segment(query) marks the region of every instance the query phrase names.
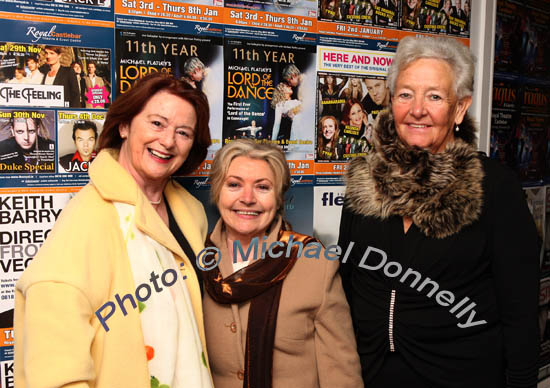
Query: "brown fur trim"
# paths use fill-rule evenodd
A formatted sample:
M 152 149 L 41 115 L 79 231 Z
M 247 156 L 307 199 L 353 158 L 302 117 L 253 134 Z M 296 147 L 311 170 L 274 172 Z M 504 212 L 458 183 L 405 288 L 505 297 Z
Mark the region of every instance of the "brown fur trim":
M 411 217 L 415 225 L 428 237 L 444 238 L 456 233 L 479 218 L 481 213 L 483 198 L 482 180 L 484 175 L 481 163 L 474 145 L 468 144 L 459 138 L 447 145 L 445 151 L 434 154 L 427 150 L 405 145 L 397 136 L 391 112 L 387 110 L 379 114 L 374 133 L 375 149 L 370 155 L 353 159 L 346 177 L 346 203 L 352 211 L 358 214 L 385 219 L 394 215 Z M 473 123 L 469 120 L 461 128 L 475 133 L 475 128 L 466 128 Z

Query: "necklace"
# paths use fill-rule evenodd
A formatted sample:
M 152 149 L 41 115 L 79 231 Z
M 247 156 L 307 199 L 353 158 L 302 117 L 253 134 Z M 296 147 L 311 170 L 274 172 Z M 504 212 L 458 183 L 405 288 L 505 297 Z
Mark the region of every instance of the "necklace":
M 152 200 L 148 201 L 153 205 L 157 205 L 161 203 L 162 199 L 163 198 L 159 199 L 158 201 L 150 201 Z

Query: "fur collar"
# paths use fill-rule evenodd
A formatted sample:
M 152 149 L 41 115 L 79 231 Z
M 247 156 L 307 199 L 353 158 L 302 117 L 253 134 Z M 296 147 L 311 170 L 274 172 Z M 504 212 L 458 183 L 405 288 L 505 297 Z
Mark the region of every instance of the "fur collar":
M 374 133 L 375 150 L 364 157 L 358 157 L 352 161 L 346 178 L 346 204 L 353 213 L 385 219 L 394 215 L 411 217 L 415 225 L 428 237 L 444 238 L 456 233 L 480 217 L 483 199 L 482 180 L 484 175 L 481 162 L 474 144 L 476 127 L 468 116 L 460 126 L 460 131 L 465 131 L 462 137 L 447 145 L 445 151 L 435 154 L 417 147 L 408 147 L 397 137 L 391 112 L 387 110 L 379 114 Z

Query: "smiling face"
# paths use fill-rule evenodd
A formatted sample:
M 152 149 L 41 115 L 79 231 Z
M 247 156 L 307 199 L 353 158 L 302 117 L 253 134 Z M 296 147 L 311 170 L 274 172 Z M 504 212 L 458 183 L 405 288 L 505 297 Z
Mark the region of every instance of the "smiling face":
M 467 110 L 471 103 L 471 97 L 466 97 L 459 101 L 456 97 L 453 86 L 454 81 L 452 68 L 443 60 L 423 58 L 413 62 L 400 72 L 396 80 L 395 95 L 392 103 L 395 125 L 399 138 L 410 146 L 416 146 L 427 149 L 434 153 L 443 151 L 448 143 L 454 140 L 454 126 L 461 123 Z
M 416 6 L 418 2 L 418 0 L 407 0 L 407 4 L 409 8 L 414 9 Z
M 76 148 L 79 154 L 83 161 L 88 161 L 90 160 L 95 147 L 96 142 L 96 138 L 95 133 L 93 129 L 77 129 L 75 132 L 75 142 Z
M 119 131 L 121 136 L 124 140 L 120 150 L 119 162 L 132 176 L 143 190 L 146 186 L 155 185 L 164 187 L 169 177 L 179 169 L 185 161 L 193 145 L 196 125 L 196 113 L 194 107 L 186 100 L 165 91 L 160 91 L 151 97 L 141 112 L 134 117 L 129 125 L 120 126 Z
M 19 119 L 15 119 L 13 124 L 12 133 L 17 143 L 22 149 L 26 150 L 30 150 L 34 145 L 36 141 L 37 137 L 37 129 L 35 124 L 32 119 L 27 119 L 21 118 Z
M 336 130 L 336 124 L 332 118 L 328 118 L 323 121 L 322 127 L 322 131 L 324 138 L 328 140 L 332 140 Z
M 349 116 L 350 125 L 360 128 L 363 120 L 363 112 L 362 107 L 360 104 L 356 103 L 351 107 Z
M 224 222 L 229 239 L 247 242 L 254 237 L 262 237 L 275 217 L 277 209 L 277 202 L 275 184 L 275 175 L 267 162 L 259 159 L 252 159 L 244 156 L 240 156 L 233 159 L 226 174 L 217 204 L 221 217 Z
M 49 49 L 45 49 L 45 56 L 47 64 L 51 66 L 56 64 L 59 63 L 59 62 L 61 55 L 56 52 L 56 51 Z
M 76 74 L 81 74 L 82 70 L 81 66 L 79 65 L 81 64 L 75 63 L 73 65 L 73 69 Z

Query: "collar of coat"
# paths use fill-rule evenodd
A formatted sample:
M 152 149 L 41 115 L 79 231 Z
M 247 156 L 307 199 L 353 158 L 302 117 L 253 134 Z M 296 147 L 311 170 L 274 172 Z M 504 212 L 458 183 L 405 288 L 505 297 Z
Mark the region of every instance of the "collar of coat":
M 482 180 L 484 175 L 480 159 L 475 147 L 475 136 L 476 128 L 472 120 L 466 116 L 460 127 L 460 138 L 449 144 L 443 152 L 434 154 L 427 150 L 405 145 L 397 136 L 391 111 L 387 110 L 379 114 L 374 135 L 375 148 L 373 152 L 364 157 L 358 157 L 352 161 L 346 178 L 346 204 L 353 213 L 385 219 L 391 216 L 410 216 L 415 224 L 427 237 L 445 238 L 458 232 L 478 219 L 481 213 L 483 199 Z

